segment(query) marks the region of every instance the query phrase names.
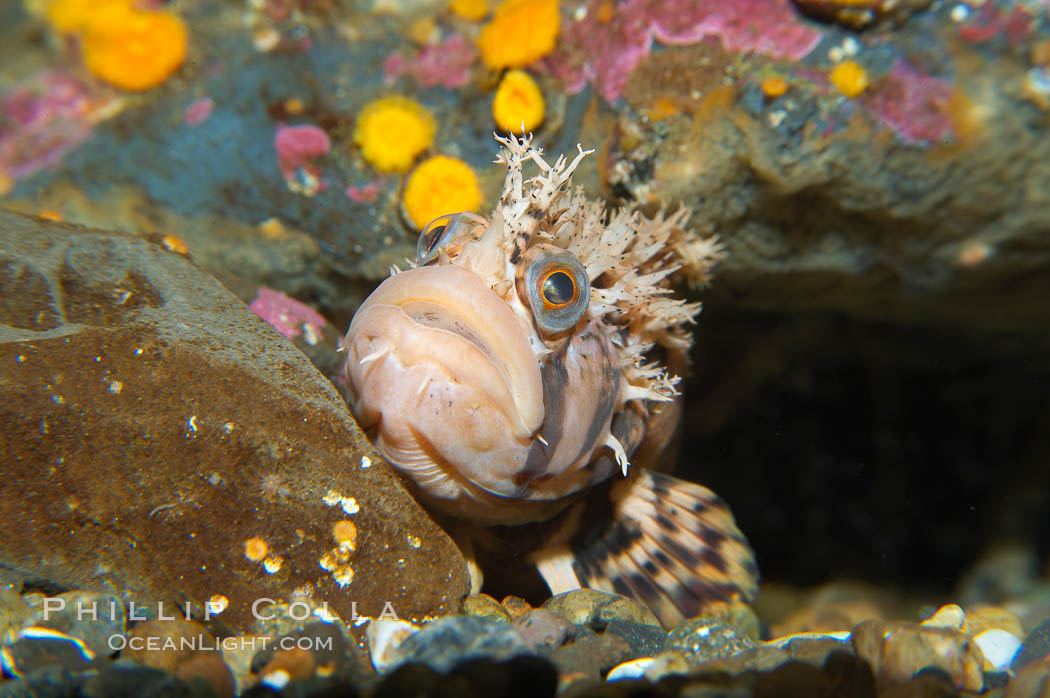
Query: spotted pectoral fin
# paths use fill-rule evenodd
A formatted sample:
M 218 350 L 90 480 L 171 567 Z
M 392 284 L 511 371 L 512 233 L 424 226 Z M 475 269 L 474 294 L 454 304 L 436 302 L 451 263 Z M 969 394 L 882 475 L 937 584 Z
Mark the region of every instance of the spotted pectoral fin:
M 541 551 L 532 557 L 554 594 L 580 587 L 600 589 L 636 598 L 646 604 L 668 627 L 713 607 L 736 598 L 750 603 L 757 593 L 758 573 L 752 551 L 734 521 L 724 501 L 705 487 L 657 473 L 642 470 L 635 477 L 614 483 L 603 506 L 590 505 L 582 511 L 576 525 L 577 531 L 565 545 Z

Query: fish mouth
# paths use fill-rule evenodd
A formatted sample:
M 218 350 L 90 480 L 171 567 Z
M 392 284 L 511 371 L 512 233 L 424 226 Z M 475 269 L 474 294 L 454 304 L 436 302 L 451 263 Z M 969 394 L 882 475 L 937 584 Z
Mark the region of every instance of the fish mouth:
M 544 421 L 543 385 L 539 364 L 518 318 L 508 304 L 471 270 L 449 265 L 410 269 L 386 279 L 356 312 L 344 342 L 347 352 L 346 371 L 351 408 L 361 427 L 373 432 L 376 445 L 390 461 L 415 481 L 425 493 L 439 500 L 457 499 L 473 486 L 498 496 L 514 496 L 517 491 L 510 478 L 524 465 L 533 437 Z

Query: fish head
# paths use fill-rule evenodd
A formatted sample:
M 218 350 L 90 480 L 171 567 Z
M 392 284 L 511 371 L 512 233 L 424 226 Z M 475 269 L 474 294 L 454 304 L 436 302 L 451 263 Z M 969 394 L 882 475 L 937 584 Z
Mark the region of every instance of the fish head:
M 565 186 L 586 152 L 548 164 L 527 139 L 507 138 L 500 159 L 508 168 L 503 195 L 489 219 L 469 212 L 442 216 L 422 230 L 411 267 L 386 279 L 357 310 L 344 341 L 349 402 L 354 415 L 386 459 L 406 477 L 422 500 L 449 514 L 487 525 L 522 523 L 550 518 L 590 487 L 627 468 L 630 444 L 624 444 L 624 411 L 644 415 L 647 402 L 670 400 L 677 379 L 645 356 L 656 346 L 689 346 L 683 327 L 700 308 L 673 298 L 665 278 L 682 264 L 673 244 L 685 213 L 650 220 L 634 214 L 613 214 Z M 523 169 L 529 162 L 539 166 L 539 175 L 524 180 Z

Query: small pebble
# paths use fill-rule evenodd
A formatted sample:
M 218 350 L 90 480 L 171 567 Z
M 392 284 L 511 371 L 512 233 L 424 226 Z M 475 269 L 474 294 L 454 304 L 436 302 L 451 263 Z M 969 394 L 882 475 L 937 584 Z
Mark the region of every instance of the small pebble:
M 80 690 L 85 678 L 85 673 L 73 673 L 65 667 L 53 664 L 41 667 L 19 678 L 4 680 L 0 679 L 0 695 L 4 698 L 64 698 L 81 695 Z
M 980 692 L 983 688 L 983 658 L 977 645 L 970 642 L 963 633 L 955 630 L 898 621 L 866 621 L 853 629 L 852 643 L 857 655 L 867 660 L 878 677 L 894 681 L 907 681 L 922 669 L 931 667 L 946 674 L 958 690 Z
M 606 676 L 606 681 L 613 681 L 629 679 L 639 679 L 644 677 L 646 670 L 652 665 L 655 660 L 651 657 L 644 657 L 621 663 L 613 668 Z
M 485 594 L 469 595 L 463 602 L 462 612 L 467 615 L 482 617 L 494 620 L 501 620 L 509 622 L 511 619 L 510 615 L 504 607 L 492 597 Z
M 1050 698 L 1050 657 L 1030 662 L 1022 666 L 1008 683 L 1003 698 Z
M 967 610 L 966 617 L 965 631 L 967 635 L 972 637 L 991 629 L 1000 629 L 1020 638 L 1025 637 L 1024 625 L 1019 616 L 1015 613 L 1006 609 L 994 606 L 984 606 Z
M 978 604 L 999 603 L 1005 600 L 1023 595 L 1031 588 L 1038 575 L 1038 561 L 1034 551 L 1023 547 L 1009 545 L 995 548 L 983 555 L 964 576 L 959 584 L 958 597 L 962 605 L 966 607 Z
M 988 671 L 997 672 L 1009 667 L 1022 645 L 1021 640 L 1007 631 L 999 629 L 989 629 L 973 637 L 973 641 L 980 647 L 985 659 L 984 670 Z
M 597 631 L 604 631 L 610 622 L 617 619 L 658 627 L 662 627 L 656 616 L 645 606 L 636 600 L 617 595 L 590 589 L 578 589 L 551 597 L 542 606 L 572 623 L 589 627 Z
M 949 604 L 939 608 L 930 618 L 924 620 L 919 624 L 925 627 L 931 627 L 957 630 L 962 631 L 966 618 L 965 613 L 961 607 L 955 604 Z
M 713 660 L 731 657 L 754 646 L 754 642 L 745 634 L 718 619 L 701 617 L 683 622 L 669 633 L 665 646 L 667 650 L 677 650 L 684 653 L 692 664 L 697 665 Z
M 688 674 L 692 668 L 690 660 L 685 652 L 678 650 L 668 650 L 657 655 L 644 671 L 644 677 L 652 681 L 657 681 L 665 676 Z
M 126 615 L 123 603 L 112 594 L 81 591 L 71 591 L 45 600 L 43 606 L 36 610 L 36 622 L 38 626 L 52 628 L 82 640 L 98 657 L 113 653 L 114 647 L 110 644 L 122 641 L 126 627 Z
M 425 665 L 419 664 L 406 664 L 393 669 L 386 675 L 376 688 L 372 698 L 401 698 L 405 696 L 431 696 L 436 694 L 436 688 L 443 679 L 442 675 Z
M 285 634 L 255 654 L 251 662 L 251 672 L 264 677 L 268 675 L 286 674 L 289 680 L 300 681 L 314 677 L 325 678 L 335 675 L 342 675 L 348 667 L 348 653 L 351 649 L 338 625 L 333 623 L 315 621 L 308 624 L 301 629 Z
M 270 644 L 273 638 L 264 636 L 240 636 L 226 639 L 222 648 L 222 656 L 226 665 L 231 669 L 236 685 L 236 694 L 242 693 L 250 686 L 256 684 L 257 678 L 251 670 L 253 657 L 258 653 L 259 648 L 263 646 L 263 642 Z
M 11 633 L 15 633 L 23 627 L 33 624 L 34 613 L 20 595 L 10 589 L 0 589 L 0 642 Z
M 532 611 L 517 620 L 515 624 L 525 643 L 533 649 L 542 650 L 554 650 L 561 646 L 568 638 L 574 634 L 575 627 L 565 619 L 546 609 L 541 608 Z
M 1050 655 L 1050 620 L 1047 620 L 1030 632 L 1025 638 L 1020 649 L 1013 662 L 1012 667 L 1015 672 L 1030 662 L 1041 660 Z
M 378 673 L 384 674 L 396 668 L 402 661 L 397 649 L 404 640 L 420 629 L 407 621 L 388 619 L 376 619 L 371 622 L 366 630 L 366 638 L 373 666 Z
M 215 646 L 215 637 L 199 622 L 176 618 L 172 620 L 151 620 L 140 623 L 130 630 L 128 645 L 121 654 L 143 666 L 156 668 L 168 672 L 174 672 L 179 665 L 193 657 L 196 653 L 210 650 L 195 649 Z
M 633 657 L 650 657 L 662 651 L 667 639 L 667 633 L 663 628 L 645 624 L 641 624 L 630 621 L 617 619 L 610 622 L 604 631 L 609 634 L 613 634 L 623 638 L 631 645 Z
M 187 684 L 171 673 L 155 668 L 119 661 L 102 667 L 96 674 L 87 678 L 78 698 L 112 698 L 116 696 L 144 696 L 192 698 L 201 698 L 212 695 L 210 686 L 200 683 Z
M 514 596 L 506 596 L 501 602 L 501 606 L 506 610 L 512 620 L 516 620 L 534 609 L 532 606 L 522 598 Z
M 95 654 L 82 640 L 52 629 L 30 626 L 21 630 L 14 641 L 6 644 L 0 654 L 0 665 L 7 674 L 17 677 L 22 676 L 42 667 L 50 665 L 58 665 L 72 672 L 83 670 L 94 660 Z
M 506 659 L 518 654 L 529 654 L 531 650 L 522 639 L 516 628 L 504 622 L 471 616 L 448 616 L 433 621 L 407 637 L 391 651 L 385 664 L 389 667 L 395 667 L 406 662 L 417 662 L 426 664 L 439 672 L 447 672 L 457 663 L 473 658 Z
M 316 660 L 311 650 L 296 647 L 289 649 L 279 649 L 273 653 L 272 658 L 257 672 L 264 679 L 271 674 L 279 672 L 284 674 L 289 679 L 303 679 L 313 677 L 316 666 Z
M 235 694 L 235 682 L 233 674 L 230 668 L 223 660 L 220 654 L 216 652 L 202 652 L 180 664 L 174 673 L 177 677 L 188 683 L 195 681 L 203 681 L 211 688 L 216 698 L 232 698 Z
M 551 654 L 551 660 L 556 666 L 564 685 L 583 678 L 598 680 L 607 672 L 630 656 L 630 646 L 625 640 L 614 635 L 600 634 L 586 635 L 569 644 L 560 647 Z
M 540 657 L 528 655 L 521 655 L 502 661 L 495 661 L 488 659 L 471 659 L 456 665 L 446 676 L 447 686 L 462 686 L 464 682 L 468 685 L 467 696 L 499 696 L 503 698 L 554 698 L 558 688 L 559 682 L 557 671 L 552 663 Z

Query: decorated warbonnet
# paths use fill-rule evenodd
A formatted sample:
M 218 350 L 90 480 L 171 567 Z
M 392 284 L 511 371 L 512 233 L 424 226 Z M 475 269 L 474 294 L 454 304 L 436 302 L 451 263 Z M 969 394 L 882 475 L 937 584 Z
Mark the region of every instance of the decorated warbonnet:
M 643 468 L 667 466 L 662 456 L 677 422 L 676 383 L 667 366 L 682 366 L 692 338 L 686 328 L 701 308 L 673 297 L 668 277 L 679 269 L 695 281 L 704 281 L 721 254 L 716 240 L 685 230 L 686 210 L 649 219 L 636 212 L 611 212 L 568 187 L 571 175 L 588 151 L 549 165 L 527 139 L 499 139 L 507 172 L 503 194 L 490 219 L 468 213 L 446 216 L 430 224 L 420 235 L 413 269 L 393 273 L 358 309 L 345 339 L 350 405 L 359 423 L 427 506 L 442 516 L 468 555 L 509 545 L 535 565 L 554 594 L 582 586 L 617 592 L 643 600 L 666 624 L 697 613 L 710 603 L 755 596 L 758 575 L 750 550 L 723 501 L 706 488 Z M 526 180 L 522 170 L 532 163 L 540 173 Z M 480 572 L 474 563 L 471 580 L 479 586 Z

